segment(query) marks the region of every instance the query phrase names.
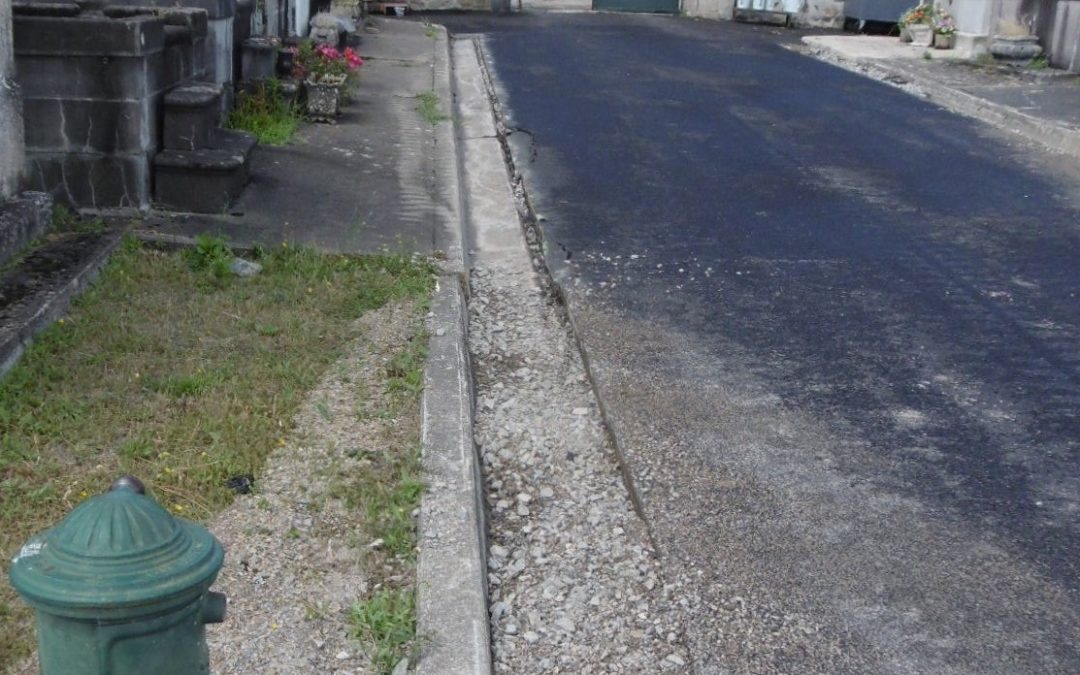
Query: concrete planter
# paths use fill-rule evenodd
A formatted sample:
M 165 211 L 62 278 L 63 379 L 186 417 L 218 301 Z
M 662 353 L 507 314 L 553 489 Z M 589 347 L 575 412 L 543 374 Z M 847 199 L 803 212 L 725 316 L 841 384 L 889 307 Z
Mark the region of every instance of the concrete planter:
M 927 24 L 912 24 L 906 27 L 911 37 L 912 45 L 918 47 L 929 47 L 932 43 L 934 35 L 933 28 Z
M 1042 47 L 1038 44 L 1039 39 L 1036 35 L 1022 36 L 1013 36 L 995 35 L 991 41 L 989 49 L 990 53 L 996 58 L 1008 61 L 1015 61 L 1019 62 L 1028 61 L 1040 55 L 1043 51 Z
M 315 82 L 306 80 L 305 85 L 307 108 L 307 116 L 313 121 L 329 123 L 334 123 L 340 111 L 340 89 L 343 83 L 323 81 Z
M 953 49 L 955 45 L 955 34 L 945 34 L 935 33 L 934 38 L 934 47 L 937 49 Z

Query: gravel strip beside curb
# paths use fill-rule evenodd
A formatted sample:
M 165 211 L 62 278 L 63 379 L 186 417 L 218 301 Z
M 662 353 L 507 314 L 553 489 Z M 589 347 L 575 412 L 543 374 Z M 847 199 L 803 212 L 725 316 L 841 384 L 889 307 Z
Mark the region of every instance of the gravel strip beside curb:
M 471 372 L 466 343 L 466 311 L 463 287 L 458 276 L 441 276 L 434 294 L 429 322 L 431 336 L 425 369 L 422 420 L 423 461 L 428 487 L 422 502 L 418 536 L 420 552 L 417 570 L 417 631 L 422 647 L 416 671 L 433 675 L 488 675 L 491 671 L 490 640 L 488 630 L 485 527 L 478 463 L 472 434 L 473 412 Z
M 1052 151 L 1063 153 L 1080 160 L 1080 131 L 1029 115 L 1014 108 L 996 103 L 948 86 L 902 67 L 898 67 L 881 60 L 852 59 L 829 46 L 814 42 L 809 36 L 803 39 L 806 48 L 800 51 L 820 60 L 870 78 L 893 85 L 909 93 L 926 99 L 948 110 L 1014 133 L 1041 144 Z

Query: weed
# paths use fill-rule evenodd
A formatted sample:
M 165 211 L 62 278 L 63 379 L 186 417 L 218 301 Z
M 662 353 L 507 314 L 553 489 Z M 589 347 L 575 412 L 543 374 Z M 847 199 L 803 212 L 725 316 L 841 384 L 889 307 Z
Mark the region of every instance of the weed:
M 419 396 L 423 389 L 423 366 L 427 356 L 427 349 L 428 333 L 420 332 L 412 337 L 405 348 L 390 359 L 385 369 L 387 378 L 387 392 L 400 402 L 402 398 L 414 399 Z
M 300 531 L 295 527 L 291 527 L 286 533 L 285 538 L 292 540 L 299 539 L 301 535 Z
M 144 379 L 144 385 L 148 390 L 166 395 L 177 399 L 197 396 L 207 390 L 215 384 L 216 378 L 211 374 L 200 371 L 189 375 L 176 375 L 170 374 L 163 377 L 148 377 Z
M 268 145 L 283 145 L 290 141 L 299 125 L 300 115 L 295 105 L 287 100 L 278 80 L 273 79 L 259 85 L 252 91 L 238 94 L 236 104 L 226 120 L 226 127 L 246 131 L 255 135 L 260 143 Z
M 333 416 L 328 404 L 324 401 L 316 401 L 315 406 L 316 410 L 325 421 L 329 422 L 333 420 Z
M 424 92 L 417 95 L 418 104 L 416 109 L 419 113 L 429 124 L 433 126 L 450 118 L 440 110 L 440 101 L 438 96 L 433 92 Z
M 423 19 L 424 32 L 425 36 L 431 39 L 437 39 L 438 35 L 438 31 L 433 24 L 429 19 Z
M 397 663 L 408 655 L 409 646 L 415 636 L 415 597 L 412 589 L 384 588 L 375 591 L 369 598 L 354 605 L 351 613 L 352 635 L 370 645 L 372 662 L 379 675 L 389 675 Z
M 1027 68 L 1033 70 L 1042 70 L 1048 68 L 1050 65 L 1049 57 L 1044 52 L 1035 57 L 1027 64 Z
M 202 234 L 196 237 L 195 246 L 184 250 L 183 255 L 192 271 L 202 273 L 202 284 L 220 288 L 232 277 L 231 264 L 235 256 L 224 237 L 218 235 Z

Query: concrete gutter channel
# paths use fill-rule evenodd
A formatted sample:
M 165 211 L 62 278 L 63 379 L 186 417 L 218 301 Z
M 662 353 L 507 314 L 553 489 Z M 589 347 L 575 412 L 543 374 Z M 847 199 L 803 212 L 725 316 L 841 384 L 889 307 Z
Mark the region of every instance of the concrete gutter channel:
M 981 121 L 1003 130 L 1013 132 L 1054 152 L 1062 153 L 1080 160 L 1080 129 L 1073 128 L 1052 120 L 1031 115 L 1014 107 L 997 103 L 942 82 L 914 67 L 905 66 L 900 60 L 854 57 L 835 44 L 836 36 L 807 36 L 802 39 L 804 46 L 800 51 L 831 64 L 900 88 L 909 93 L 919 96 L 955 113 Z

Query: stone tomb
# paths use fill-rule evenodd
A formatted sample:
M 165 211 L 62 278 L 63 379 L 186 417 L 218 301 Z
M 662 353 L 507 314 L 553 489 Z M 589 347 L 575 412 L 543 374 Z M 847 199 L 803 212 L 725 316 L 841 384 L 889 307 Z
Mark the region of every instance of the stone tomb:
M 75 206 L 91 208 L 150 207 L 152 161 L 160 146 L 160 112 L 163 95 L 178 83 L 205 76 L 202 44 L 206 36 L 206 12 L 179 9 L 162 12 L 148 10 L 85 9 L 75 4 L 16 4 L 14 18 L 14 36 L 17 72 L 23 93 L 27 161 L 30 187 L 50 193 Z

